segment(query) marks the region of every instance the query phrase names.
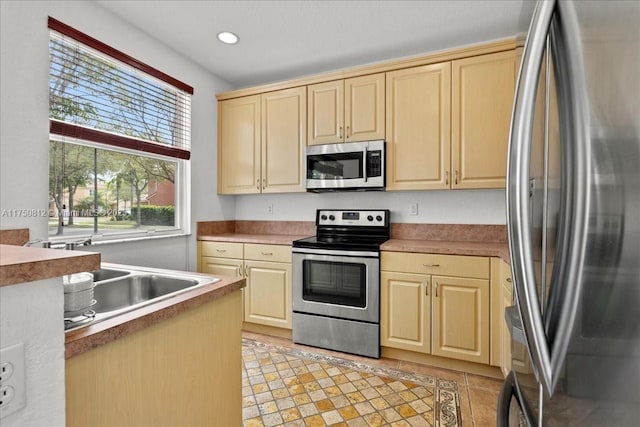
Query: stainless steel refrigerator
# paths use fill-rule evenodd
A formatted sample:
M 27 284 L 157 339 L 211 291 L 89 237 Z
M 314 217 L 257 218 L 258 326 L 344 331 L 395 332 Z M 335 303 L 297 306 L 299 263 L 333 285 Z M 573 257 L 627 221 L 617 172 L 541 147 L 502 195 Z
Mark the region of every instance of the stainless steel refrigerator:
M 514 287 L 514 304 L 504 314 L 511 333 L 512 367 L 501 392 L 497 407 L 497 425 L 640 426 L 640 1 L 550 1 L 538 1 L 525 43 L 512 116 L 507 185 L 507 219 L 511 265 Z

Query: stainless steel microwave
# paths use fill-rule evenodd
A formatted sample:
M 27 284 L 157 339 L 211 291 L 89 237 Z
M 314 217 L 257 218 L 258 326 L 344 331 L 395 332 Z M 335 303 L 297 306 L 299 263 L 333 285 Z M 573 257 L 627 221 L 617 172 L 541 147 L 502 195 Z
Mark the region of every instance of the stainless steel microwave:
M 376 190 L 381 191 L 385 189 L 385 140 L 380 140 L 369 141 L 316 145 L 307 147 L 306 154 L 306 162 L 307 174 L 306 185 L 307 191 L 314 192 L 343 191 L 359 191 Z

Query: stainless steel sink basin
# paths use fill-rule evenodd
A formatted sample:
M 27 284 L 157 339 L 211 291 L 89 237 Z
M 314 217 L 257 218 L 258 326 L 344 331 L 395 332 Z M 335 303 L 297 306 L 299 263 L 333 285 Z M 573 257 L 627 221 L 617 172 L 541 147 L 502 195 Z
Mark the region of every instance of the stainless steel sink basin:
M 145 275 L 135 274 L 104 282 L 97 282 L 94 291 L 94 297 L 97 303 L 92 309 L 97 313 L 103 313 L 135 305 L 159 298 L 165 295 L 187 289 L 199 284 L 197 280 L 171 277 L 156 275 Z
M 107 280 L 124 276 L 131 274 L 129 271 L 122 270 L 118 270 L 107 268 L 102 268 L 99 270 L 92 271 L 94 278 L 94 282 L 98 282 Z
M 95 304 L 83 314 L 72 319 L 65 319 L 65 329 L 68 331 L 93 324 L 101 321 L 171 297 L 195 288 L 217 282 L 221 279 L 183 272 L 161 272 L 151 269 L 147 270 L 141 267 L 134 267 L 106 264 L 101 269 L 92 272 L 94 276 L 94 296 Z

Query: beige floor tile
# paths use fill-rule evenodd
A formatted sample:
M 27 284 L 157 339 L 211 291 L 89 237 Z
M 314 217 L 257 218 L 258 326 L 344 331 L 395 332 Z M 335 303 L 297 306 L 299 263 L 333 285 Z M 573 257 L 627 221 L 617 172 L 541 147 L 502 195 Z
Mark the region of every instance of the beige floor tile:
M 499 392 L 494 392 L 479 388 L 469 388 L 469 397 L 471 404 L 471 410 L 475 427 L 494 426 L 496 423 L 496 411 L 498 396 Z
M 470 398 L 469 389 L 491 393 L 497 386 L 495 381 L 481 377 L 470 378 L 468 385 L 464 374 L 452 371 L 389 359 L 378 360 L 295 344 L 286 339 L 244 332 L 243 338 L 256 341 L 251 345 L 247 340 L 243 348 L 243 412 L 244 426 L 275 426 L 306 427 L 327 425 L 365 427 L 394 425 L 403 427 L 412 426 L 433 425 L 434 410 L 436 377 L 447 380 L 453 380 L 459 384 L 461 411 L 465 425 L 473 425 L 474 415 L 483 422 L 489 418 L 489 410 L 475 409 L 474 404 L 483 405 L 487 404 Z M 397 370 L 405 371 L 403 378 L 397 376 Z
M 462 421 L 462 427 L 473 427 L 474 425 L 473 418 L 471 410 L 471 401 L 470 403 L 468 388 L 465 386 L 459 386 L 458 390 L 460 399 L 460 405 Z
M 460 384 L 465 384 L 465 375 L 464 373 L 447 369 L 424 365 L 412 362 L 400 361 L 399 364 L 399 369 L 419 374 L 426 375 L 448 380 L 453 380 Z
M 484 389 L 499 393 L 503 383 L 503 380 L 497 379 L 471 374 L 466 374 L 468 388 L 477 388 Z

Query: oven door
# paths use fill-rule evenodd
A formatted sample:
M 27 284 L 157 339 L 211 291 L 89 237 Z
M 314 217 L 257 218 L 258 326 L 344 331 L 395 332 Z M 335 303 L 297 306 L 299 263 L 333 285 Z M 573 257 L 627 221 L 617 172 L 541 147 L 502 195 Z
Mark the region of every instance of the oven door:
M 379 323 L 379 254 L 375 252 L 360 252 L 294 248 L 292 256 L 293 260 L 292 270 L 293 278 L 293 312 L 313 314 L 344 319 L 375 323 Z

